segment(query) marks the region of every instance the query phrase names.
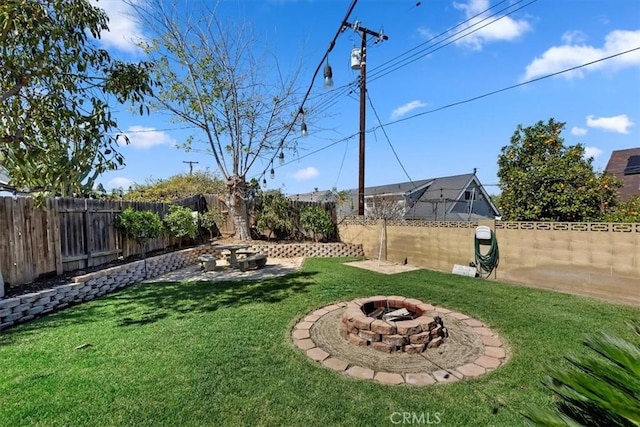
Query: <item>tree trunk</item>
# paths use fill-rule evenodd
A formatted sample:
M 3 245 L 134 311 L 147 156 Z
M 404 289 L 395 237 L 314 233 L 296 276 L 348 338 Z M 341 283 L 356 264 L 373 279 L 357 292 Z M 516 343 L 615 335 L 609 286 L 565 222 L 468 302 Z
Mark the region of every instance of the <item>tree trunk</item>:
M 227 185 L 229 191 L 227 203 L 234 225 L 235 231 L 235 238 L 241 240 L 251 240 L 248 220 L 247 209 L 245 198 L 245 192 L 246 186 L 243 178 L 236 176 L 228 178 Z

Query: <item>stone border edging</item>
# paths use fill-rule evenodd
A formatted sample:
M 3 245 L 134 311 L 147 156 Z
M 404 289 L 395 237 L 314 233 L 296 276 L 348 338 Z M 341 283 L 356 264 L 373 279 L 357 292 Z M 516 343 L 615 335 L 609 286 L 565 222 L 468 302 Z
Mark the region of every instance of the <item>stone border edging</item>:
M 148 258 L 144 261 L 140 260 L 73 277 L 71 282 L 35 292 L 8 298 L 0 297 L 0 332 L 12 327 L 66 308 L 72 305 L 76 305 L 157 276 L 196 264 L 199 255 L 212 253 L 211 245 L 201 245 Z M 362 245 L 338 243 L 262 244 L 258 242 L 250 247 L 267 253 L 269 257 L 284 258 L 303 256 L 326 257 L 364 256 Z
M 291 332 L 294 345 L 304 352 L 310 359 L 320 363 L 328 368 L 356 379 L 371 380 L 388 385 L 404 385 L 421 386 L 452 382 L 481 376 L 496 369 L 504 364 L 508 357 L 504 344 L 498 335 L 485 324 L 462 313 L 453 311 L 442 307 L 433 306 L 433 310 L 440 314 L 450 316 L 460 320 L 473 329 L 480 337 L 484 346 L 484 353 L 474 361 L 449 370 L 438 370 L 430 373 L 426 372 L 413 372 L 401 374 L 397 373 L 378 371 L 351 363 L 347 360 L 333 356 L 315 343 L 311 337 L 311 328 L 323 316 L 336 310 L 347 307 L 348 302 L 338 302 L 317 309 L 305 316 L 294 325 Z M 387 298 L 382 296 L 370 297 L 373 298 Z

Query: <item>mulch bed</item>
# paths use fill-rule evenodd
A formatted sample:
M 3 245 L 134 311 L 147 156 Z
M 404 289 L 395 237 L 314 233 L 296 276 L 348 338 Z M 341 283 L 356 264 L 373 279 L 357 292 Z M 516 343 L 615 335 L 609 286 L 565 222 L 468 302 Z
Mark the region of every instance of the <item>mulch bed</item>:
M 115 260 L 106 264 L 65 272 L 60 275 L 44 275 L 38 278 L 33 282 L 12 287 L 10 287 L 5 283 L 5 298 L 10 298 L 47 289 L 50 289 L 56 286 L 67 284 L 72 282 L 74 277 L 116 266 L 134 262 L 142 259 L 142 256 L 137 255 L 126 258 Z M 152 251 L 146 254 L 146 258 L 189 248 L 189 246 L 184 246 L 180 248 L 169 248 L 160 250 Z

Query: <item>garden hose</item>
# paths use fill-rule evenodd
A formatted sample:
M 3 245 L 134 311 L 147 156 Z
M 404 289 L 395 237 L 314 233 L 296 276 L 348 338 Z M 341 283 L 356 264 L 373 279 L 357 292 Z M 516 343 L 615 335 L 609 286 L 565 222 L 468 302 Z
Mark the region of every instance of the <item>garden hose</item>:
M 483 255 L 480 248 L 480 242 L 478 238 L 474 236 L 475 250 L 475 263 L 479 276 L 484 278 L 488 277 L 491 273 L 499 264 L 499 250 L 497 240 L 492 229 L 491 232 L 490 242 L 488 251 Z

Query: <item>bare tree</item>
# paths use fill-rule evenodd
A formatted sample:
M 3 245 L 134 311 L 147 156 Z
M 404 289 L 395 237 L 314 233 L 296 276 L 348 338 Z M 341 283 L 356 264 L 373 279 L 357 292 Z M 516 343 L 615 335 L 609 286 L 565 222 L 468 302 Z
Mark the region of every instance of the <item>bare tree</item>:
M 247 183 L 247 174 L 253 168 L 265 169 L 265 163 L 255 163 L 263 157 L 268 163 L 283 150 L 293 148 L 296 140 L 285 141 L 301 111 L 297 98 L 296 86 L 299 67 L 285 77 L 274 55 L 253 33 L 249 25 L 219 21 L 215 10 L 205 2 L 182 2 L 168 6 L 165 0 L 146 0 L 145 2 L 129 1 L 150 38 L 141 44 L 156 67 L 156 78 L 164 86 L 156 92 L 157 108 L 170 114 L 178 121 L 187 123 L 199 130 L 185 142 L 185 149 L 197 151 L 200 146 L 215 159 L 216 164 L 227 185 L 227 203 L 235 225 L 237 239 L 250 239 L 247 209 L 247 201 L 252 197 L 257 183 Z M 206 9 L 196 11 L 193 6 Z
M 407 210 L 406 203 L 404 197 L 399 195 L 388 195 L 374 195 L 367 198 L 365 205 L 365 217 L 373 219 L 395 220 L 404 218 Z

